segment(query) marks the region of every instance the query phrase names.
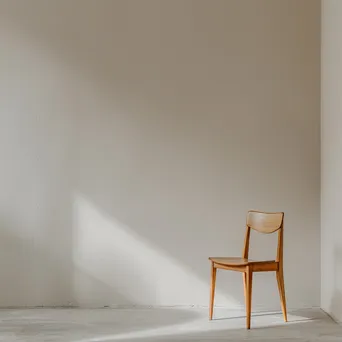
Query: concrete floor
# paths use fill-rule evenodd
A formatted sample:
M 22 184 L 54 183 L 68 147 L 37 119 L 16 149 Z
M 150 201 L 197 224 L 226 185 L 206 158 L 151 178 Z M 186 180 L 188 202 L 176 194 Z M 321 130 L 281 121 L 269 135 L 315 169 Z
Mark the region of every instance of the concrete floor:
M 281 314 L 277 313 L 261 314 L 255 314 L 252 319 L 252 331 L 245 330 L 245 319 L 242 312 L 234 312 L 221 309 L 216 310 L 216 319 L 210 322 L 207 318 L 207 310 L 203 309 L 139 309 L 133 310 L 97 309 L 25 309 L 21 310 L 0 310 L 0 341 L 55 342 L 91 342 L 130 341 L 138 342 L 157 341 L 196 341 L 200 342 L 225 341 L 244 341 L 249 340 L 262 342 L 269 341 L 294 341 L 298 342 L 321 341 L 342 341 L 342 326 L 336 324 L 320 310 L 310 310 L 290 312 L 288 324 L 283 323 Z

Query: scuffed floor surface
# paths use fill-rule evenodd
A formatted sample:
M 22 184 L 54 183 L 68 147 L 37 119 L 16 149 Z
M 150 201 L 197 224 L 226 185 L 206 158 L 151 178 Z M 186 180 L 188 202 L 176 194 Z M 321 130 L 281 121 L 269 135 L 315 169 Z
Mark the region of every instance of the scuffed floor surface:
M 206 309 L 168 309 L 137 309 L 133 310 L 97 309 L 34 309 L 12 310 L 0 310 L 0 341 L 55 342 L 91 342 L 132 341 L 136 342 L 173 341 L 211 342 L 216 341 L 256 341 L 261 342 L 274 341 L 319 342 L 342 341 L 342 326 L 336 324 L 327 316 L 319 310 L 296 311 L 289 314 L 289 322 L 284 324 L 280 313 L 255 314 L 252 319 L 252 331 L 245 330 L 245 318 L 241 316 L 242 312 L 233 312 L 217 308 L 215 320 L 208 322 Z

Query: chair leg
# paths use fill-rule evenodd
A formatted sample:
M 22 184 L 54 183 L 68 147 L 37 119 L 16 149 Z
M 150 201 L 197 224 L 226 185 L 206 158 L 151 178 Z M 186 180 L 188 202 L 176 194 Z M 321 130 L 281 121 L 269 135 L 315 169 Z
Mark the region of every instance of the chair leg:
M 214 268 L 214 263 L 212 263 L 211 270 L 211 280 L 210 297 L 210 301 L 209 314 L 209 318 L 211 321 L 213 316 L 214 302 L 215 293 L 216 281 L 216 274 L 217 270 L 215 266 Z
M 247 292 L 247 288 L 246 285 L 247 287 L 246 273 L 244 273 L 242 274 L 243 278 L 244 292 L 245 301 L 246 299 Z
M 250 266 L 248 266 L 246 270 L 245 277 L 246 275 L 246 325 L 247 329 L 250 329 L 251 323 L 251 313 L 252 293 L 252 286 L 253 274 L 252 270 Z
M 282 265 L 278 271 L 276 271 L 276 273 L 277 279 L 279 292 L 281 303 L 282 310 L 284 318 L 284 321 L 287 322 L 287 315 L 286 302 L 285 289 L 283 272 Z

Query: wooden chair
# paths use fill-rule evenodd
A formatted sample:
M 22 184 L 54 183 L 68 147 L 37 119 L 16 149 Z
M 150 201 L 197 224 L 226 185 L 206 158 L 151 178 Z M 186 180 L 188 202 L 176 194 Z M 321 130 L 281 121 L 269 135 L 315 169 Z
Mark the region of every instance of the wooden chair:
M 212 319 L 213 314 L 216 278 L 216 273 L 217 269 L 237 271 L 243 273 L 244 290 L 246 305 L 246 327 L 250 330 L 251 312 L 252 286 L 253 272 L 264 272 L 275 271 L 276 273 L 280 297 L 282 310 L 285 322 L 287 322 L 287 316 L 283 269 L 283 231 L 284 213 L 269 213 L 254 211 L 249 211 L 247 216 L 245 240 L 242 258 L 230 257 L 210 257 L 211 265 L 211 284 L 210 299 L 209 318 Z M 248 259 L 249 250 L 250 232 L 251 228 L 261 233 L 268 234 L 278 231 L 278 244 L 276 260 L 259 261 Z

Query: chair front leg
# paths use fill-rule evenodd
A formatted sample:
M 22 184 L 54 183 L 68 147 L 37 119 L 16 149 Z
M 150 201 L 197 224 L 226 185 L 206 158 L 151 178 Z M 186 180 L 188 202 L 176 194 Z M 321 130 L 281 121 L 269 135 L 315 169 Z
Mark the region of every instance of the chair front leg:
M 246 280 L 246 325 L 247 329 L 250 329 L 251 323 L 251 314 L 252 294 L 252 285 L 253 275 L 253 271 L 251 266 L 247 266 L 245 274 Z
M 215 267 L 213 262 L 212 261 L 211 270 L 211 279 L 210 298 L 209 314 L 209 318 L 211 321 L 213 316 L 214 302 L 215 294 L 216 280 L 216 276 L 217 268 Z

